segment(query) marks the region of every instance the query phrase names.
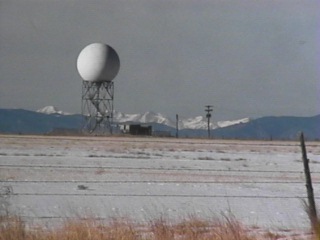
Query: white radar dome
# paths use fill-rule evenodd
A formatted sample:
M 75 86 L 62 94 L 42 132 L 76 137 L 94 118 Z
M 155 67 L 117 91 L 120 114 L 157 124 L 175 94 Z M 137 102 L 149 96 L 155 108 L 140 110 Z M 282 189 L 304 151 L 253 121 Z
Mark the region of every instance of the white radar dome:
M 112 81 L 119 72 L 120 65 L 120 61 L 118 55 L 115 50 L 111 47 L 105 44 L 101 43 L 92 43 L 84 48 L 80 53 L 77 60 L 77 68 L 81 78 L 85 81 L 97 82 L 101 82 Z

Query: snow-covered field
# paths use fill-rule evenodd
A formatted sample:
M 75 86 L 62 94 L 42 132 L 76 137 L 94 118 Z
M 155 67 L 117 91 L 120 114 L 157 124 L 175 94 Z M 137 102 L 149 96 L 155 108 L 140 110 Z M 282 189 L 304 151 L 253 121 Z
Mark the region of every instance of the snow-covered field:
M 22 216 L 28 221 L 46 223 L 57 222 L 69 217 L 87 216 L 101 218 L 108 218 L 118 216 L 127 216 L 140 221 L 148 220 L 161 216 L 171 219 L 178 220 L 193 215 L 208 218 L 231 212 L 242 222 L 247 225 L 270 229 L 307 229 L 309 225 L 308 218 L 303 207 L 302 199 L 306 199 L 306 194 L 299 142 L 205 140 L 204 139 L 145 138 L 123 137 L 56 137 L 34 136 L 12 136 L 0 135 L 0 189 L 3 196 L 0 200 L 9 203 L 9 210 Z M 319 202 L 320 172 L 320 142 L 307 142 L 308 157 L 310 161 L 315 194 Z

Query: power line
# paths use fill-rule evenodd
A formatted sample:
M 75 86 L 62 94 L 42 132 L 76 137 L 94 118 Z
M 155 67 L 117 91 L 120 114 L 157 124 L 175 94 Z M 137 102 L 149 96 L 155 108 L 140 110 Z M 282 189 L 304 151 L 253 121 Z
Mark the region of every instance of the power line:
M 0 168 L 45 168 L 68 169 L 98 169 L 121 170 L 137 170 L 160 171 L 192 171 L 215 172 L 233 172 L 240 173 L 238 172 L 249 173 L 290 173 L 288 174 L 297 173 L 302 175 L 303 171 L 289 170 L 255 170 L 233 169 L 211 169 L 205 168 L 207 169 L 201 168 L 169 168 L 157 167 L 159 168 L 153 167 L 132 167 L 110 166 L 74 166 L 64 165 L 66 166 L 58 165 L 34 165 L 12 164 L 2 164 L 1 163 Z M 320 173 L 320 171 L 314 171 L 311 173 Z
M 298 181 L 243 181 L 224 181 L 226 180 L 220 181 L 192 181 L 162 180 L 156 180 L 158 181 L 150 180 L 151 181 L 145 180 L 91 180 L 8 180 L 4 181 L 0 181 L 0 183 L 9 183 L 28 184 L 32 183 L 36 184 L 49 183 L 47 184 L 69 183 L 80 184 L 78 183 L 97 184 L 141 184 L 195 184 L 304 184 L 304 180 Z M 320 181 L 312 183 L 316 184 L 320 184 Z
M 217 195 L 201 194 L 197 195 L 191 194 L 130 194 L 124 193 L 126 194 L 116 193 L 13 193 L 9 196 L 55 196 L 64 197 L 64 196 L 68 197 L 72 196 L 87 197 L 150 197 L 177 198 L 237 198 L 260 199 L 304 199 L 308 197 L 306 196 L 280 196 L 258 195 Z M 316 197 L 316 199 L 320 199 L 320 197 Z

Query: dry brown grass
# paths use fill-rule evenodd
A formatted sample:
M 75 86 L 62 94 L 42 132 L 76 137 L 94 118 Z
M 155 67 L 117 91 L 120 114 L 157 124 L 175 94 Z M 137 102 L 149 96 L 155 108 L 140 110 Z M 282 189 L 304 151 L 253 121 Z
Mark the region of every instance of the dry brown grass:
M 223 220 L 202 220 L 195 217 L 191 217 L 174 224 L 167 220 L 161 217 L 146 224 L 138 224 L 126 219 L 119 218 L 113 219 L 107 223 L 103 223 L 93 219 L 66 221 L 62 227 L 53 229 L 26 227 L 23 221 L 18 217 L 2 217 L 0 220 L 0 240 L 173 240 L 177 239 L 182 240 L 239 240 L 276 239 L 263 236 L 255 236 L 237 221 L 231 217 L 224 217 Z
M 24 222 L 18 217 L 0 216 L 0 240 L 14 240 L 12 239 L 18 240 L 22 240 L 26 239 L 26 234 L 27 236 L 26 229 Z

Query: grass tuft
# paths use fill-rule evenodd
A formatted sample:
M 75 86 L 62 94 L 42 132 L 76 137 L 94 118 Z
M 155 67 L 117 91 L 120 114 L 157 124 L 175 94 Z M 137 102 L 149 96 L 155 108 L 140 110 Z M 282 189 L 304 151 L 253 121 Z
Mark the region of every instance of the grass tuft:
M 26 228 L 24 222 L 18 217 L 4 216 L 0 216 L 0 240 L 22 240 L 26 239 L 27 231 L 26 233 Z
M 0 218 L 0 240 L 259 240 L 273 240 L 278 239 L 279 235 L 271 234 L 257 235 L 257 233 L 251 232 L 247 229 L 234 218 L 224 216 L 219 220 L 203 220 L 193 216 L 174 224 L 162 217 L 152 220 L 145 224 L 138 224 L 123 218 L 116 218 L 112 219 L 106 223 L 93 219 L 88 219 L 84 220 L 80 219 L 66 221 L 62 227 L 53 229 L 37 228 L 27 227 L 21 218 L 17 217 L 6 216 Z

